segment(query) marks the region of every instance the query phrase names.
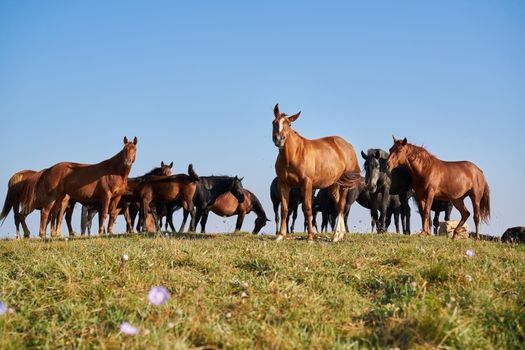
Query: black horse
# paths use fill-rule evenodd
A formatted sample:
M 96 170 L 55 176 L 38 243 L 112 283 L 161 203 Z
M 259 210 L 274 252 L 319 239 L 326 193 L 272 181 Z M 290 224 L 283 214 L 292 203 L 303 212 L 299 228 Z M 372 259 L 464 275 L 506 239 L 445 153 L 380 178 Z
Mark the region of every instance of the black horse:
M 289 208 L 287 220 L 287 233 L 294 233 L 294 227 L 298 214 L 298 208 L 300 204 L 304 202 L 304 197 L 302 193 L 300 188 L 292 188 L 289 195 L 288 208 Z M 279 207 L 281 203 L 280 190 L 279 191 L 278 179 L 279 178 L 275 177 L 271 184 L 270 189 L 270 194 L 271 200 L 273 204 L 273 208 L 275 216 L 276 228 L 276 235 L 279 230 Z M 290 225 L 290 216 L 292 216 L 292 221 Z
M 196 210 L 195 223 L 195 227 L 203 215 L 207 217 L 211 207 L 217 198 L 226 192 L 230 192 L 238 201 L 240 203 L 244 203 L 244 193 L 242 185 L 242 178 L 226 176 L 201 176 L 197 186 L 193 201 Z M 171 227 L 173 227 L 172 221 L 173 213 L 181 207 L 178 206 L 168 206 L 167 211 L 167 220 Z M 183 215 L 183 220 L 179 232 L 183 232 L 184 230 L 188 215 L 188 211 L 184 210 Z M 205 233 L 205 227 L 201 225 L 201 233 Z
M 404 234 L 410 234 L 410 225 L 409 221 L 410 215 L 410 208 L 408 202 L 410 188 L 399 186 L 398 182 L 400 177 L 398 173 L 404 169 L 396 169 L 396 176 L 392 176 L 392 173 L 388 171 L 387 166 L 388 152 L 380 149 L 369 149 L 366 154 L 361 150 L 361 155 L 365 161 L 364 165 L 364 169 L 366 173 L 365 178 L 366 185 L 370 194 L 372 215 L 376 215 L 378 210 L 380 214 L 377 220 L 377 232 L 386 232 L 388 225 L 386 225 L 387 216 L 390 220 L 391 213 L 398 217 L 401 216 L 401 222 Z

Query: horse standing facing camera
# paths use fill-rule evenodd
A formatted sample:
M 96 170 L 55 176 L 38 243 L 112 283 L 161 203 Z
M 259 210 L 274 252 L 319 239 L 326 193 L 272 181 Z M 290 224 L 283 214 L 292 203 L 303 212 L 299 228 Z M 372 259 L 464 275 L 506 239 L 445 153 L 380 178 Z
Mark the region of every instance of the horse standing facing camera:
M 289 117 L 280 111 L 277 103 L 274 108 L 274 116 L 272 136 L 274 144 L 279 150 L 278 156 L 275 165 L 281 196 L 281 225 L 277 241 L 282 240 L 286 234 L 286 220 L 288 212 L 288 204 L 290 189 L 298 186 L 304 194 L 304 212 L 307 217 L 308 227 L 308 240 L 313 242 L 312 203 L 312 193 L 314 189 L 328 188 L 335 204 L 337 215 L 337 222 L 333 240 L 335 242 L 342 239 L 345 231 L 344 220 L 344 210 L 348 190 L 362 184 L 363 180 L 355 151 L 352 145 L 340 137 L 334 136 L 311 140 L 304 138 L 291 128 L 291 124 L 297 120 L 301 112 Z

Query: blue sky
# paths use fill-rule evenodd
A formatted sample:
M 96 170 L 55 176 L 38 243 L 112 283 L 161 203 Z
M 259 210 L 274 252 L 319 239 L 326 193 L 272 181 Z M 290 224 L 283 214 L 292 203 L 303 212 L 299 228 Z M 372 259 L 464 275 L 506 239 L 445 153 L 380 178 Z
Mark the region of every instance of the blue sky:
M 357 151 L 373 147 L 390 148 L 392 134 L 423 145 L 443 160 L 471 160 L 484 170 L 492 191 L 492 223 L 481 228 L 484 233 L 501 234 L 506 227 L 524 225 L 522 197 L 525 193 L 524 129 L 525 105 L 525 4 L 521 1 L 332 1 L 317 2 L 283 1 L 248 2 L 98 1 L 82 2 L 60 1 L 3 1 L 0 6 L 0 146 L 3 151 L 0 172 L 0 199 L 5 198 L 8 178 L 19 169 L 42 169 L 60 161 L 96 163 L 120 151 L 123 136 L 139 138 L 137 159 L 131 175 L 141 175 L 162 161 L 175 161 L 174 171 L 183 173 L 191 161 L 199 174 L 228 174 L 245 176 L 244 185 L 259 196 L 269 216 L 273 217 L 269 195 L 277 150 L 271 140 L 272 108 L 277 101 L 286 113 L 303 112 L 293 127 L 308 139 L 337 134 L 351 142 Z M 350 226 L 363 230 L 369 227 L 368 212 L 357 207 L 352 210 Z M 234 228 L 235 220 L 210 217 L 209 230 L 225 231 Z M 0 236 L 13 237 L 14 226 L 11 214 L 0 229 Z M 37 231 L 38 213 L 33 213 L 28 220 L 34 236 Z M 245 230 L 253 229 L 253 214 L 245 222 Z M 420 229 L 420 221 L 415 213 L 412 229 Z M 262 231 L 274 232 L 272 223 Z

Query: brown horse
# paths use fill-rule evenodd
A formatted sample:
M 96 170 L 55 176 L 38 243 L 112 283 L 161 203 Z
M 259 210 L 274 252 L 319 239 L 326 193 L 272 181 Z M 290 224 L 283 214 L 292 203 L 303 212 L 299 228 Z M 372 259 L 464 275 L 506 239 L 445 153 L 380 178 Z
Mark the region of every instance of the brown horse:
M 266 214 L 259 200 L 253 193 L 246 189 L 243 189 L 244 195 L 244 200 L 241 204 L 232 193 L 227 192 L 219 196 L 212 205 L 210 209 L 212 211 L 217 215 L 223 217 L 230 217 L 234 215 L 238 215 L 235 231 L 240 231 L 242 227 L 243 222 L 246 215 L 253 211 L 257 216 L 252 234 L 258 234 L 268 221 L 270 221 L 266 216 Z M 208 214 L 207 212 L 201 216 L 201 223 L 202 231 L 204 232 Z
M 52 227 L 52 234 L 60 235 L 61 222 L 65 209 L 61 204 L 66 196 L 70 196 L 74 200 L 84 204 L 98 203 L 100 208 L 99 217 L 99 235 L 104 233 L 104 221 L 109 211 L 110 219 L 108 225 L 108 232 L 112 233 L 112 225 L 115 219 L 113 214 L 126 188 L 128 175 L 136 157 L 136 151 L 137 137 L 131 143 L 125 136 L 123 149 L 113 157 L 93 165 L 68 162 L 59 163 L 45 170 L 38 180 L 27 187 L 22 196 L 21 201 L 24 213 L 28 213 L 35 208 L 41 208 L 40 236 L 44 238 L 50 213 L 57 213 L 58 221 L 56 228 Z
M 190 231 L 195 231 L 195 213 L 193 201 L 199 176 L 194 171 L 191 163 L 188 168 L 188 175 L 184 174 L 180 174 L 169 176 L 151 176 L 146 178 L 143 182 L 139 184 L 140 188 L 141 207 L 143 212 L 143 220 L 147 219 L 149 211 L 153 214 L 156 230 L 160 231 L 159 221 L 156 211 L 157 204 L 176 204 L 181 206 L 189 212 L 191 217 L 190 227 Z
M 42 171 L 39 172 L 31 170 L 24 170 L 16 173 L 11 177 L 8 183 L 8 189 L 2 212 L 1 211 L 0 218 L 3 222 L 11 210 L 13 210 L 14 219 L 16 230 L 17 239 L 20 240 L 20 225 L 21 223 L 24 233 L 24 238 L 29 238 L 30 232 L 25 221 L 26 215 L 20 213 L 20 196 L 28 182 L 30 178 L 37 178 L 41 175 Z
M 304 138 L 291 128 L 291 123 L 297 120 L 301 112 L 289 117 L 280 111 L 277 103 L 274 109 L 274 116 L 272 138 L 279 151 L 275 166 L 281 194 L 281 228 L 276 240 L 282 240 L 286 233 L 289 191 L 293 187 L 300 187 L 304 197 L 303 210 L 308 219 L 308 240 L 313 242 L 312 207 L 312 191 L 317 188 L 328 188 L 335 204 L 338 217 L 333 240 L 338 241 L 344 237 L 344 209 L 348 190 L 364 182 L 360 174 L 360 169 L 353 146 L 340 137 L 334 136 L 311 140 Z
M 418 205 L 422 221 L 424 235 L 429 235 L 429 215 L 434 198 L 442 200 L 450 200 L 461 213 L 461 219 L 454 232 L 453 238 L 457 237 L 458 231 L 463 225 L 470 214 L 464 203 L 465 197 L 470 197 L 474 211 L 474 220 L 476 228 L 476 239 L 480 240 L 479 229 L 480 217 L 483 222 L 488 223 L 490 216 L 490 191 L 483 172 L 473 163 L 466 161 L 458 161 L 450 162 L 440 160 L 423 148 L 408 143 L 406 138 L 397 141 L 393 136 L 394 143 L 390 150 L 387 166 L 391 169 L 404 164 L 408 169 L 412 178 L 412 185 Z

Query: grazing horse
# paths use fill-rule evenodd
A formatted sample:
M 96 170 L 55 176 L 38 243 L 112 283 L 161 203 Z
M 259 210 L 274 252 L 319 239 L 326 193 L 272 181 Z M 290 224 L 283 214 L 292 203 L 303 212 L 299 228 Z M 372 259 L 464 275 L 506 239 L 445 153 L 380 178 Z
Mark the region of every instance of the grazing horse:
M 398 225 L 398 218 L 400 214 L 403 233 L 410 234 L 409 228 L 410 208 L 408 201 L 409 197 L 407 193 L 410 188 L 406 189 L 400 193 L 392 193 L 391 189 L 399 186 L 391 183 L 398 180 L 397 176 L 393 178 L 387 168 L 386 163 L 389 153 L 381 149 L 369 149 L 367 152 L 361 151 L 361 156 L 365 161 L 364 166 L 366 174 L 365 180 L 369 193 L 371 201 L 371 210 L 373 215 L 377 215 L 377 209 L 380 214 L 377 223 L 377 233 L 386 231 L 388 227 L 385 221 L 389 221 L 392 213 L 396 218 L 396 231 L 399 232 Z
M 344 210 L 348 189 L 356 187 L 362 182 L 359 165 L 353 146 L 340 137 L 334 136 L 311 140 L 304 138 L 291 128 L 291 124 L 298 119 L 301 112 L 289 117 L 280 111 L 277 103 L 274 108 L 274 116 L 272 138 L 275 145 L 279 150 L 275 166 L 276 173 L 278 178 L 281 196 L 281 226 L 277 241 L 282 240 L 286 234 L 286 221 L 288 210 L 289 194 L 292 187 L 300 187 L 304 197 L 304 211 L 308 221 L 308 241 L 313 242 L 312 201 L 312 193 L 315 188 L 328 188 L 336 206 L 336 210 L 338 214 L 336 228 L 333 241 L 338 241 L 342 239 L 344 234 Z
M 141 202 L 141 207 L 143 214 L 143 221 L 147 218 L 148 212 L 152 212 L 157 232 L 160 231 L 159 222 L 156 210 L 156 206 L 163 203 L 167 205 L 174 204 L 179 205 L 188 211 L 191 217 L 190 227 L 190 231 L 194 231 L 195 223 L 195 213 L 193 200 L 200 178 L 194 170 L 191 163 L 188 167 L 188 174 L 180 174 L 169 176 L 150 176 L 145 179 L 139 185 L 139 191 Z
M 412 184 L 422 220 L 423 234 L 429 235 L 429 218 L 431 208 L 434 198 L 451 201 L 461 214 L 461 220 L 454 231 L 453 238 L 457 238 L 459 231 L 463 226 L 470 214 L 464 203 L 464 199 L 467 195 L 471 199 L 474 211 L 474 220 L 476 228 L 476 240 L 480 240 L 479 231 L 480 220 L 487 223 L 490 217 L 490 190 L 482 170 L 472 163 L 467 161 L 459 161 L 449 162 L 440 160 L 423 148 L 408 143 L 406 138 L 397 141 L 393 136 L 394 143 L 390 150 L 388 161 L 388 168 L 392 169 L 400 165 L 406 166 L 412 178 Z
M 110 233 L 115 218 L 111 216 L 115 210 L 126 187 L 128 175 L 136 157 L 136 151 L 137 137 L 131 143 L 125 136 L 123 149 L 114 156 L 97 164 L 83 164 L 68 162 L 59 163 L 45 170 L 37 181 L 30 183 L 23 192 L 21 200 L 24 215 L 37 208 L 41 208 L 40 237 L 45 238 L 46 228 L 50 213 L 57 213 L 58 222 L 56 228 L 52 228 L 52 233 L 59 235 L 63 215 L 66 207 L 60 204 L 68 196 L 81 203 L 99 203 L 99 233 L 104 234 L 104 221 L 109 211 L 110 217 L 108 225 L 108 232 Z
M 294 228 L 295 222 L 297 218 L 299 204 L 304 203 L 304 198 L 301 192 L 301 188 L 294 187 L 290 189 L 289 199 L 288 203 L 289 211 L 288 215 L 286 219 L 287 225 L 287 232 L 294 233 Z M 279 232 L 279 205 L 281 204 L 280 189 L 278 183 L 278 179 L 279 178 L 275 177 L 271 184 L 270 189 L 270 195 L 273 206 L 274 213 L 275 217 L 276 229 L 276 236 Z M 292 221 L 290 227 L 288 227 L 290 220 L 290 216 L 292 216 Z
M 252 233 L 257 235 L 269 220 L 259 200 L 253 193 L 246 189 L 243 189 L 244 196 L 244 200 L 241 204 L 232 193 L 226 192 L 217 198 L 210 208 L 211 211 L 217 215 L 223 217 L 229 217 L 234 215 L 238 215 L 235 230 L 236 232 L 241 231 L 243 221 L 246 215 L 253 211 L 258 216 L 255 220 L 255 225 Z M 201 218 L 201 224 L 202 232 L 204 232 L 207 219 L 208 213 L 204 213 Z
M 126 219 L 126 228 L 128 232 L 133 233 L 133 228 L 134 220 L 138 212 L 137 203 L 140 203 L 140 197 L 138 192 L 139 188 L 138 184 L 149 176 L 170 176 L 173 165 L 172 161 L 170 165 L 166 164 L 162 161 L 160 167 L 156 167 L 142 176 L 132 178 L 128 178 L 126 190 L 122 196 L 117 209 L 117 215 L 124 215 Z M 91 223 L 94 216 L 98 211 L 97 206 L 83 206 L 81 218 L 81 234 L 84 235 L 86 231 L 90 234 L 91 228 Z M 71 209 L 71 217 L 73 209 Z M 130 210 L 131 206 L 134 208 Z
M 222 195 L 226 193 L 232 194 L 239 203 L 243 203 L 245 199 L 242 184 L 242 178 L 227 176 L 203 176 L 197 185 L 197 189 L 193 201 L 196 210 L 195 227 L 203 215 L 207 217 L 201 222 L 201 233 L 205 233 L 205 225 L 208 214 L 214 202 Z M 185 208 L 183 215 L 183 220 L 179 231 L 183 231 L 185 226 L 188 214 L 188 212 Z M 173 212 L 176 210 L 174 206 L 168 207 L 167 220 L 172 220 Z

